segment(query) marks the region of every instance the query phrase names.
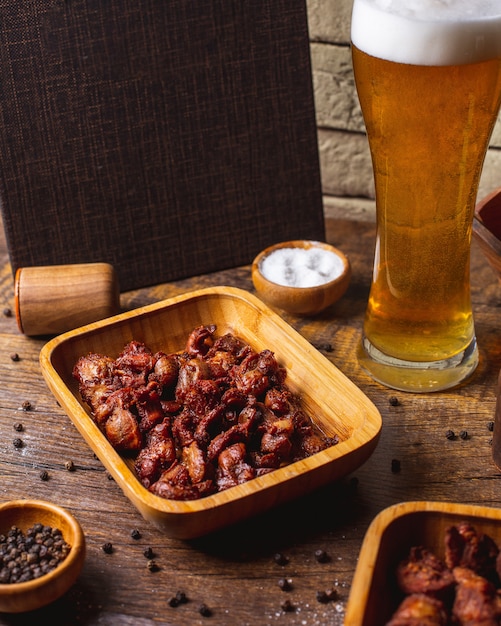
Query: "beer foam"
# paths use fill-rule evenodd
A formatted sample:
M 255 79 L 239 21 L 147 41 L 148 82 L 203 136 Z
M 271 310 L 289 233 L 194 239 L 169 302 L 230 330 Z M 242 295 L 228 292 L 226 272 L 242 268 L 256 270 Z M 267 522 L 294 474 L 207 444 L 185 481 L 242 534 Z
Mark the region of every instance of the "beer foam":
M 452 65 L 478 62 L 501 56 L 501 0 L 355 0 L 353 8 L 351 37 L 354 45 L 359 49 L 373 56 L 396 62 L 421 65 Z

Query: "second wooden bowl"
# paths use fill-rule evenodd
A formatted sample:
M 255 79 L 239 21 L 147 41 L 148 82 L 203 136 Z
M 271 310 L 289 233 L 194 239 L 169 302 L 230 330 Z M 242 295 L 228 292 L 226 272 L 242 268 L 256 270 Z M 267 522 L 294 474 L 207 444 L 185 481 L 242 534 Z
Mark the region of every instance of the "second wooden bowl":
M 10 501 L 0 504 L 0 534 L 5 535 L 13 525 L 25 532 L 35 524 L 39 523 L 59 529 L 62 533 L 64 539 L 71 547 L 69 554 L 57 567 L 50 572 L 27 582 L 0 584 L 0 612 L 11 613 L 17 613 L 30 611 L 40 608 L 54 601 L 65 593 L 75 582 L 83 566 L 85 557 L 85 537 L 78 521 L 66 510 L 49 502 L 28 499 Z
M 501 547 L 501 510 L 487 507 L 450 503 L 424 501 L 402 503 L 387 508 L 374 518 L 364 538 L 351 589 L 346 612 L 344 626 L 380 626 L 387 623 L 403 598 L 403 594 L 398 589 L 396 578 L 396 568 L 401 561 L 408 557 L 410 548 L 420 546 L 427 548 L 443 559 L 445 549 L 444 542 L 445 532 L 448 527 L 464 521 L 469 523 L 479 532 L 488 535 Z

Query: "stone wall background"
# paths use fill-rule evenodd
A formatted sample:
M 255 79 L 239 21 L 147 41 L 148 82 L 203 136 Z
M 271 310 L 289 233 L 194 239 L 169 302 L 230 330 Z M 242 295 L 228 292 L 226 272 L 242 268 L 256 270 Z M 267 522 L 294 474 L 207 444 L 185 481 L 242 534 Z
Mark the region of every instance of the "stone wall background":
M 353 0 L 307 0 L 313 78 L 322 184 L 325 211 L 329 216 L 370 221 L 375 220 L 374 191 L 370 154 L 353 78 L 350 47 L 350 23 Z M 484 165 L 478 197 L 480 199 L 501 185 L 501 115 L 491 137 L 491 145 Z

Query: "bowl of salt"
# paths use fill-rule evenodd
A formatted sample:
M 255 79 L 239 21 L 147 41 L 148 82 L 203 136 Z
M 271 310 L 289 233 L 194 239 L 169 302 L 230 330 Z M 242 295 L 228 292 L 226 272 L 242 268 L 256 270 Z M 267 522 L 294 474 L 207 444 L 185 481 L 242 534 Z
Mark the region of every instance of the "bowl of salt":
M 339 250 L 330 244 L 308 240 L 295 240 L 276 244 L 267 248 L 257 255 L 252 264 L 252 280 L 258 295 L 269 305 L 300 316 L 309 316 L 317 314 L 341 298 L 347 290 L 351 276 L 351 267 L 348 258 Z

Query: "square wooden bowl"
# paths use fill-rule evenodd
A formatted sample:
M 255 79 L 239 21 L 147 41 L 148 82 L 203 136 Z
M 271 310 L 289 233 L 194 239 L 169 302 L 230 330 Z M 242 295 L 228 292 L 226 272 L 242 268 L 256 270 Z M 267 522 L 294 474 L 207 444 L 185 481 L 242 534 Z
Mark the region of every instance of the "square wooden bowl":
M 41 350 L 40 363 L 46 383 L 83 437 L 126 495 L 146 519 L 172 536 L 180 538 L 191 538 L 208 533 L 302 495 L 353 471 L 369 457 L 375 448 L 381 428 L 381 415 L 371 401 L 325 357 L 280 317 L 258 299 L 245 291 L 226 286 L 196 291 L 112 317 L 63 334 L 49 341 Z M 178 501 L 164 499 L 149 492 L 136 477 L 131 460 L 124 458 L 113 449 L 91 418 L 89 410 L 80 397 L 77 384 L 72 375 L 73 366 L 79 357 L 94 352 L 116 357 L 130 340 L 142 341 L 153 351 L 175 352 L 184 349 L 188 335 L 196 326 L 216 323 L 218 336 L 230 332 L 240 337 L 256 350 L 270 349 L 287 372 L 287 386 L 301 396 L 304 408 L 318 426 L 329 436 L 338 435 L 340 443 L 306 459 L 276 470 L 246 483 L 198 500 Z
M 376 516 L 365 535 L 355 573 L 347 607 L 344 626 L 381 626 L 389 620 L 403 598 L 396 584 L 396 566 L 403 560 L 408 557 L 410 548 L 416 546 L 422 546 L 434 551 L 439 557 L 444 558 L 444 540 L 446 528 L 464 521 L 469 522 L 479 531 L 488 535 L 501 547 L 501 510 L 487 507 L 437 502 L 406 502 L 389 507 Z

